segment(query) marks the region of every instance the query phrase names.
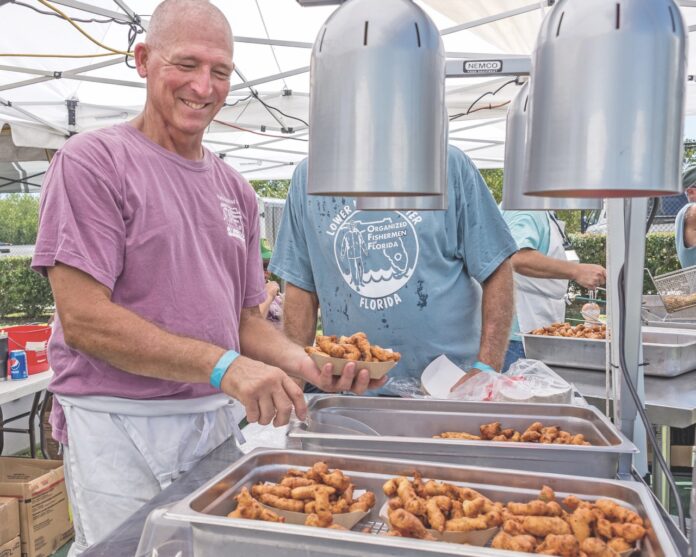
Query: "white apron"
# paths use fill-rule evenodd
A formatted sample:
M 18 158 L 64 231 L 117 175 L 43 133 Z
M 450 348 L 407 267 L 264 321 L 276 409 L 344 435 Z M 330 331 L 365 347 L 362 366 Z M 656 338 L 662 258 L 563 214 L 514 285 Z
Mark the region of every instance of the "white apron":
M 104 539 L 121 523 L 206 455 L 232 435 L 243 413 L 243 406 L 222 393 L 186 400 L 133 400 L 102 396 L 56 396 L 64 411 L 69 443 L 64 446 L 64 470 L 76 539 L 67 555 L 77 557 L 90 546 Z
M 521 333 L 526 333 L 538 328 L 550 325 L 551 323 L 564 321 L 566 304 L 565 299 L 568 287 L 568 281 L 564 279 L 552 279 L 532 278 L 514 272 L 514 278 L 516 289 L 516 311 Z M 555 259 L 566 260 L 563 238 L 558 224 L 547 211 L 546 215 L 550 229 L 550 241 L 547 256 Z

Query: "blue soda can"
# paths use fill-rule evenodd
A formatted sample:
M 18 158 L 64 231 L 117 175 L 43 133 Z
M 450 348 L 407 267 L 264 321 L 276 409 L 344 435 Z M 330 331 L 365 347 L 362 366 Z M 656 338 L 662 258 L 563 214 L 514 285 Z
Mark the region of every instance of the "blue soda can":
M 28 378 L 28 373 L 26 352 L 23 350 L 11 350 L 9 353 L 8 362 L 9 372 L 12 380 L 24 379 Z

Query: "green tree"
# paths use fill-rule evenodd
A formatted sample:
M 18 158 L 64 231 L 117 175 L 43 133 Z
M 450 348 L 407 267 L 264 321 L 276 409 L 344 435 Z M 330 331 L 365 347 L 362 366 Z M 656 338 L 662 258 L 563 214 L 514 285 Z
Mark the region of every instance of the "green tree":
M 6 242 L 14 244 L 34 244 L 36 239 L 38 224 L 39 197 L 35 194 L 14 193 L 0 196 L 0 242 Z
M 482 169 L 480 172 L 496 202 L 496 203 L 500 203 L 502 199 L 503 179 L 503 169 Z
M 559 220 L 565 223 L 565 229 L 566 233 L 571 234 L 577 234 L 581 232 L 581 221 L 582 211 L 578 210 L 564 210 L 562 211 L 557 211 L 557 216 Z
M 684 146 L 683 169 L 696 164 L 696 139 L 685 139 Z
M 271 198 L 285 199 L 287 196 L 290 184 L 290 180 L 251 180 L 250 183 L 256 192 L 260 197 Z
M 12 314 L 22 314 L 27 318 L 36 318 L 41 316 L 54 305 L 50 285 L 47 279 L 30 269 L 31 257 L 10 256 L 0 259 L 0 317 Z

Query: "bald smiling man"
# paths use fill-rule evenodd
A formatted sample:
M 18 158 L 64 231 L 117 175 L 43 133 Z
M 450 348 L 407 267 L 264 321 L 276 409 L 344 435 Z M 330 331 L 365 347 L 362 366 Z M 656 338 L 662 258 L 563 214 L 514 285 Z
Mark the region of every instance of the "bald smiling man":
M 357 393 L 380 386 L 352 364 L 334 378 L 330 364 L 319 370 L 299 346 L 291 342 L 260 315 L 258 307 L 265 297 L 256 196 L 244 178 L 202 146 L 202 136 L 228 95 L 233 64 L 233 37 L 228 21 L 220 10 L 205 0 L 165 0 L 152 15 L 146 42 L 135 46 L 137 73 L 147 81 L 147 99 L 142 113 L 129 123 L 75 136 L 55 155 L 45 180 L 33 268 L 49 278 L 58 311 L 48 355 L 56 375 L 49 388 L 57 396 L 51 418 L 55 437 L 63 445 L 66 478 L 77 537 L 70 553 L 75 556 L 104 537 L 142 505 L 232 434 L 236 425 L 234 405 L 242 404 L 251 423 L 286 425 L 293 409 L 303 419 L 307 407 L 295 377 L 330 392 L 351 390 Z

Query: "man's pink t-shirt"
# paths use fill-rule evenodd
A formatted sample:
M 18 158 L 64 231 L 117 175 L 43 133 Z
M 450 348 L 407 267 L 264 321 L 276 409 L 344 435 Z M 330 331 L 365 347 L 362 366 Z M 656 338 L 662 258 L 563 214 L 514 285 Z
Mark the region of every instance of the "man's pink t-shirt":
M 240 175 L 207 149 L 201 161 L 189 161 L 155 143 L 127 123 L 79 135 L 71 138 L 55 156 L 45 179 L 41 199 L 39 232 L 32 267 L 45 275 L 46 269 L 60 263 L 82 270 L 112 291 L 112 301 L 170 332 L 208 342 L 224 348 L 239 350 L 239 327 L 241 308 L 258 305 L 266 298 L 259 242 L 258 208 L 254 191 Z M 136 399 L 187 399 L 217 393 L 211 385 L 175 382 L 136 375 L 118 369 L 101 360 L 67 347 L 60 321 L 57 317 L 49 347 L 49 360 L 55 373 L 49 389 L 60 395 L 98 395 Z M 147 352 L 147 344 L 132 346 L 133 350 Z M 59 430 L 63 424 L 59 416 L 53 416 Z

